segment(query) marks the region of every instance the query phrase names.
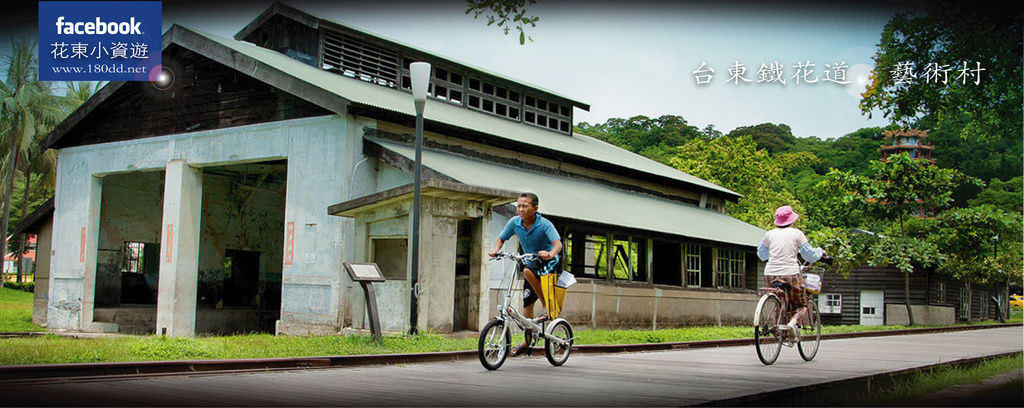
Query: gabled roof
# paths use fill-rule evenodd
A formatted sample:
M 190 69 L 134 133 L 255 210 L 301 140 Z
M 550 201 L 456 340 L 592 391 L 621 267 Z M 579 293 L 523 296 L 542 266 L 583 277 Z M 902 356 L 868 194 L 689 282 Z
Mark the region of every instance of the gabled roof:
M 22 233 L 37 233 L 41 227 L 43 223 L 51 220 L 54 210 L 54 198 L 52 196 L 35 210 L 18 223 L 12 230 L 11 235 L 13 236 Z
M 765 230 L 713 210 L 705 209 L 671 200 L 622 190 L 590 181 L 574 179 L 517 168 L 439 150 L 424 148 L 422 152 L 423 167 L 461 183 L 478 186 L 489 186 L 512 191 L 530 191 L 540 195 L 540 213 L 587 222 L 618 226 L 752 248 L 757 247 L 764 234 Z M 368 142 L 373 143 L 410 161 L 414 160 L 415 151 L 413 147 L 382 139 L 366 138 Z
M 173 44 L 189 50 L 330 111 L 340 114 L 372 114 L 402 123 L 415 117 L 415 111 L 409 95 L 402 91 L 339 75 L 307 65 L 278 52 L 242 42 L 175 25 L 164 34 L 163 49 Z M 730 200 L 737 200 L 741 195 L 728 189 L 588 136 L 576 134 L 570 137 L 543 129 L 445 103 L 426 103 L 424 115 L 426 129 L 442 132 L 452 131 L 486 140 L 490 143 L 520 151 L 664 184 L 680 186 Z M 103 88 L 55 128 L 43 143 L 45 147 L 66 147 L 60 143 L 61 138 L 116 91 L 125 82 L 112 82 Z
M 468 68 L 481 74 L 507 82 L 524 86 L 532 90 L 564 100 L 579 108 L 589 111 L 590 105 L 546 89 L 478 67 L 447 57 L 443 56 L 373 33 L 368 32 L 348 25 L 320 17 L 279 2 L 275 2 L 259 16 L 233 36 L 235 40 L 243 41 L 274 16 L 282 16 L 309 27 L 315 30 L 322 27 L 354 33 L 371 38 L 376 42 L 387 44 L 391 48 L 399 49 L 407 53 L 418 54 L 458 67 Z

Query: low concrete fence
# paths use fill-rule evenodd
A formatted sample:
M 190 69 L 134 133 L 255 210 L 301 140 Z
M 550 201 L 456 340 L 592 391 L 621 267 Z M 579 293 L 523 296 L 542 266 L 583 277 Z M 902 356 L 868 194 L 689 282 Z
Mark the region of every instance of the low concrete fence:
M 613 283 L 600 279 L 578 278 L 579 283 L 569 288 L 561 315 L 576 327 L 612 329 L 621 328 L 644 329 L 660 329 L 699 325 L 745 325 L 751 323 L 758 296 L 755 291 L 702 288 L 684 288 L 660 285 Z M 495 311 L 498 303 L 503 300 L 501 291 L 491 289 L 489 311 Z M 537 311 L 543 310 L 538 306 Z

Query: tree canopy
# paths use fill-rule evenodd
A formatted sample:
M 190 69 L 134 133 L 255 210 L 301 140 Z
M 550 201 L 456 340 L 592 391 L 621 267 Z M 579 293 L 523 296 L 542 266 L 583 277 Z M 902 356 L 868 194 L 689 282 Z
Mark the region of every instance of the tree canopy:
M 978 4 L 945 0 L 932 2 L 925 13 L 901 13 L 893 17 L 884 28 L 874 58 L 874 70 L 869 84 L 860 104 L 862 111 L 868 114 L 875 109 L 880 109 L 886 117 L 902 125 L 909 125 L 920 119 L 942 120 L 967 115 L 967 124 L 959 131 L 962 138 L 990 140 L 1008 138 L 1020 139 L 1022 132 L 1022 39 L 1021 3 L 1005 3 L 995 7 L 985 7 Z
M 665 164 L 675 155 L 674 149 L 695 138 L 701 137 L 712 138 L 720 134 L 711 127 L 701 130 L 691 125 L 681 116 L 671 115 L 666 115 L 656 118 L 651 118 L 644 116 L 635 116 L 628 119 L 612 118 L 604 123 L 592 125 L 586 122 L 580 123 L 574 131 L 588 135 Z
M 486 18 L 488 26 L 494 25 L 503 30 L 504 34 L 508 35 L 513 27 L 519 32 L 519 44 L 524 45 L 527 40 L 533 43 L 533 38 L 526 34 L 525 26 L 536 27 L 539 17 L 527 14 L 527 5 L 536 4 L 536 0 L 467 0 L 467 9 L 465 14 L 473 13 L 473 18 L 478 18 L 482 15 Z

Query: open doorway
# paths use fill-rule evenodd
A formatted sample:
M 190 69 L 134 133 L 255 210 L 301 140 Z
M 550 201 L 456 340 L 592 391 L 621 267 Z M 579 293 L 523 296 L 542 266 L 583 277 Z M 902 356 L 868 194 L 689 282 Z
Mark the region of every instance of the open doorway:
M 260 332 L 273 334 L 275 322 L 279 319 L 281 302 L 281 278 L 284 242 L 284 211 L 287 163 L 284 159 L 264 162 L 236 164 L 203 168 L 203 194 L 200 238 L 196 328 L 197 333 L 220 334 Z
M 101 181 L 102 185 L 99 228 L 93 299 L 93 323 L 115 323 L 119 332 L 129 334 L 151 334 L 155 333 L 156 302 L 158 298 L 160 234 L 163 210 L 164 171 L 138 171 L 104 176 Z
M 479 330 L 477 326 L 479 310 L 478 306 L 480 295 L 480 268 L 481 252 L 479 236 L 480 230 L 480 218 L 459 219 L 459 228 L 456 237 L 455 280 L 455 290 L 452 321 L 452 331 L 471 330 Z

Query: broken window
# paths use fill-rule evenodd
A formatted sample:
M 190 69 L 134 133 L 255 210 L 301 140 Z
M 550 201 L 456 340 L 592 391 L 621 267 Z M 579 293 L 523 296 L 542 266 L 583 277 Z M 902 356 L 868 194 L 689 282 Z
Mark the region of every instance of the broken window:
M 572 231 L 567 233 L 563 240 L 565 257 L 564 263 L 574 275 L 601 278 L 607 277 L 607 256 L 608 250 L 607 237 L 603 235 L 588 234 L 580 231 Z
M 372 262 L 376 263 L 382 274 L 387 281 L 403 280 L 407 280 L 407 263 L 408 243 L 407 238 L 372 238 Z M 467 269 L 469 267 L 467 259 Z
M 700 245 L 689 243 L 684 245 L 684 263 L 686 280 L 685 285 L 688 287 L 701 287 L 701 254 Z
M 259 302 L 260 276 L 260 253 L 255 251 L 227 250 L 224 259 L 224 279 L 223 306 L 229 307 L 257 307 Z
M 524 122 L 557 131 L 563 133 L 571 133 L 572 114 L 571 106 L 552 102 L 533 96 L 528 95 L 525 99 L 524 110 L 526 114 Z
M 959 311 L 959 319 L 968 319 L 970 315 L 970 291 L 965 287 L 960 288 L 959 301 L 960 306 Z
M 149 243 L 125 241 L 122 247 L 121 278 L 121 304 L 155 304 L 158 285 L 159 271 L 159 243 Z
M 734 249 L 714 248 L 714 265 L 715 287 L 728 287 L 741 288 L 745 287 L 745 258 L 742 251 Z
M 444 67 L 435 65 L 432 68 L 432 75 L 429 81 L 427 94 L 437 99 L 459 105 L 463 105 L 463 97 L 464 77 L 461 73 L 454 72 Z M 401 85 L 403 89 L 411 91 L 411 81 L 410 64 L 416 60 L 406 57 L 403 61 L 402 78 Z
M 563 238 L 565 259 L 564 263 L 569 271 L 578 276 L 586 276 L 596 278 L 607 278 L 611 269 L 611 276 L 616 279 L 640 281 L 647 281 L 647 251 L 646 238 L 595 233 L 597 231 L 584 232 L 576 230 L 565 233 Z
M 682 285 L 683 281 L 682 275 L 681 252 L 681 245 L 677 242 L 673 242 L 654 240 L 652 247 L 651 273 L 653 283 L 667 285 Z
M 521 103 L 520 97 L 520 93 L 505 87 L 486 82 L 478 78 L 470 78 L 469 83 L 468 90 L 470 97 L 468 106 L 472 109 L 482 111 L 499 116 L 518 121 Z
M 625 237 L 625 240 L 615 236 L 613 251 L 613 265 L 614 277 L 617 279 L 641 281 L 646 281 L 646 272 L 644 267 L 646 259 L 646 240 L 642 239 L 634 240 L 634 237 Z

